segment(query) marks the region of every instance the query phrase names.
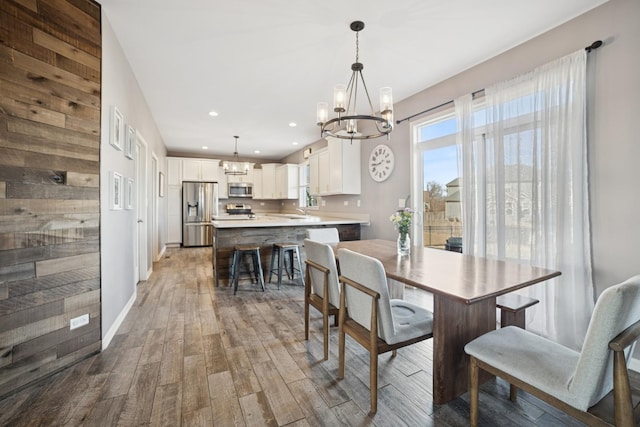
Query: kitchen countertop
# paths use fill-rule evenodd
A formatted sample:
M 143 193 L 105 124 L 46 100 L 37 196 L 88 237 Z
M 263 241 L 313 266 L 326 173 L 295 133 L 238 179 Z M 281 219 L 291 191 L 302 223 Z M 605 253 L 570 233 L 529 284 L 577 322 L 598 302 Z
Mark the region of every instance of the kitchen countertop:
M 244 214 L 242 219 L 226 218 L 213 220 L 211 223 L 214 228 L 243 228 L 266 227 L 284 227 L 312 225 L 328 225 L 351 224 L 356 224 L 369 225 L 369 220 L 360 218 L 344 218 L 329 216 L 323 217 L 323 216 L 292 214 L 258 214 L 253 218 L 249 218 Z

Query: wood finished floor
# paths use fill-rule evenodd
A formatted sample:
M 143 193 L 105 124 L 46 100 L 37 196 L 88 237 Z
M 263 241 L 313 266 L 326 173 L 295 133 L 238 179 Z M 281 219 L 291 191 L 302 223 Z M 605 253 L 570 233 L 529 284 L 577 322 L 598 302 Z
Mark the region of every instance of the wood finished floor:
M 229 288 L 213 288 L 210 248 L 168 249 L 164 258 L 155 265 L 150 281 L 138 284 L 137 300 L 109 346 L 105 351 L 0 401 L 0 426 L 136 426 L 140 425 L 199 426 L 265 425 L 270 426 L 463 426 L 468 425 L 468 393 L 445 405 L 433 405 L 431 391 L 432 373 L 431 340 L 399 350 L 396 358 L 380 355 L 378 414 L 368 417 L 369 400 L 368 353 L 347 337 L 347 359 L 345 379 L 337 381 L 337 328 L 331 328 L 330 359 L 322 362 L 321 316 L 312 307 L 311 334 L 309 342 L 304 341 L 303 290 L 302 286 L 284 285 L 277 291 L 275 284 L 267 284 L 267 292 L 258 291 L 258 286 L 244 282 L 235 297 Z M 482 386 L 480 420 L 483 426 L 577 426 L 582 424 L 523 392 L 515 405 L 508 400 L 508 383 L 495 379 Z M 428 305 L 429 299 L 423 292 L 407 289 L 405 299 Z

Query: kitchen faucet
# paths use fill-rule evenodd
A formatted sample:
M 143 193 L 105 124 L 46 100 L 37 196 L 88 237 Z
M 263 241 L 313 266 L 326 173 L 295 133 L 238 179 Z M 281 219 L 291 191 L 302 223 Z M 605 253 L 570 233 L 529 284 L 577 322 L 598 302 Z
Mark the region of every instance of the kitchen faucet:
M 297 211 L 302 213 L 303 215 L 307 216 L 308 214 L 306 209 L 300 208 L 296 208 Z

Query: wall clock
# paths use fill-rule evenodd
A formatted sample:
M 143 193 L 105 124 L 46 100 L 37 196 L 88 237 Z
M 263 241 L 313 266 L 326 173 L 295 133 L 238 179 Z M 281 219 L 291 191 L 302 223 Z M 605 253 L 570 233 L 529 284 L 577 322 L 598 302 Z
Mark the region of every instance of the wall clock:
M 395 161 L 393 152 L 389 146 L 382 144 L 380 144 L 373 149 L 369 157 L 368 166 L 369 173 L 372 179 L 377 182 L 381 182 L 385 180 L 390 176 L 394 169 Z

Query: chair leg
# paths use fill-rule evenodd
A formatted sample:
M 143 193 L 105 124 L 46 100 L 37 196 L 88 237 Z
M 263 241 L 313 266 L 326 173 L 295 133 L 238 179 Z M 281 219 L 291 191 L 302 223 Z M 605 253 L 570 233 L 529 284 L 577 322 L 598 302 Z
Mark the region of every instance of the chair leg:
M 263 292 L 265 291 L 264 274 L 262 268 L 261 258 L 259 249 L 258 251 L 257 249 L 256 257 L 257 269 L 257 276 L 258 276 L 257 280 L 260 284 Z
M 310 317 L 309 308 L 309 303 L 308 298 L 309 297 L 305 296 L 304 309 L 305 329 L 305 340 L 308 341 L 309 339 L 309 315 Z
M 345 363 L 345 334 L 341 327 L 339 330 L 339 364 L 338 379 L 344 379 Z
M 274 268 L 274 265 L 276 253 L 277 248 L 274 246 L 272 246 L 272 251 L 270 263 L 269 274 L 268 282 L 271 283 L 272 283 L 272 276 Z
M 242 261 L 241 259 L 242 257 L 238 252 L 237 257 L 237 264 L 234 270 L 234 277 L 233 281 L 234 287 L 234 294 L 235 296 L 238 288 L 239 274 L 240 267 L 239 263 L 243 262 Z
M 469 380 L 470 402 L 470 427 L 477 427 L 478 423 L 478 410 L 479 388 L 479 370 L 476 359 L 472 356 L 470 357 L 469 372 Z
M 397 350 L 395 349 L 393 350 L 392 351 L 392 357 L 396 357 L 397 355 Z
M 280 287 L 282 280 L 282 273 L 284 261 L 284 252 L 282 248 L 278 248 L 278 265 L 277 280 L 278 278 L 277 285 L 279 291 Z
M 328 360 L 329 335 L 329 317 L 328 313 L 323 313 L 323 328 L 324 350 L 324 361 Z
M 297 259 L 298 269 L 301 281 L 303 286 L 304 286 L 305 281 L 303 276 L 301 263 L 299 251 L 297 247 L 296 246 L 295 251 Z
M 285 265 L 285 269 L 287 273 L 287 276 L 289 280 L 293 280 L 295 271 L 294 268 L 293 260 L 294 256 L 293 251 L 292 249 L 286 251 L 288 255 L 289 261 L 289 268 L 286 267 L 286 265 Z
M 370 387 L 371 409 L 371 413 L 374 414 L 377 412 L 377 388 L 378 366 L 378 357 L 377 348 L 373 347 L 370 352 Z
M 630 384 L 624 351 L 614 351 L 614 408 L 615 422 L 616 426 L 629 426 L 634 425 L 634 411 Z
M 233 287 L 234 283 L 235 274 L 235 270 L 237 267 L 237 251 L 235 250 L 234 249 L 232 257 L 232 261 L 230 270 L 229 285 L 231 287 Z

